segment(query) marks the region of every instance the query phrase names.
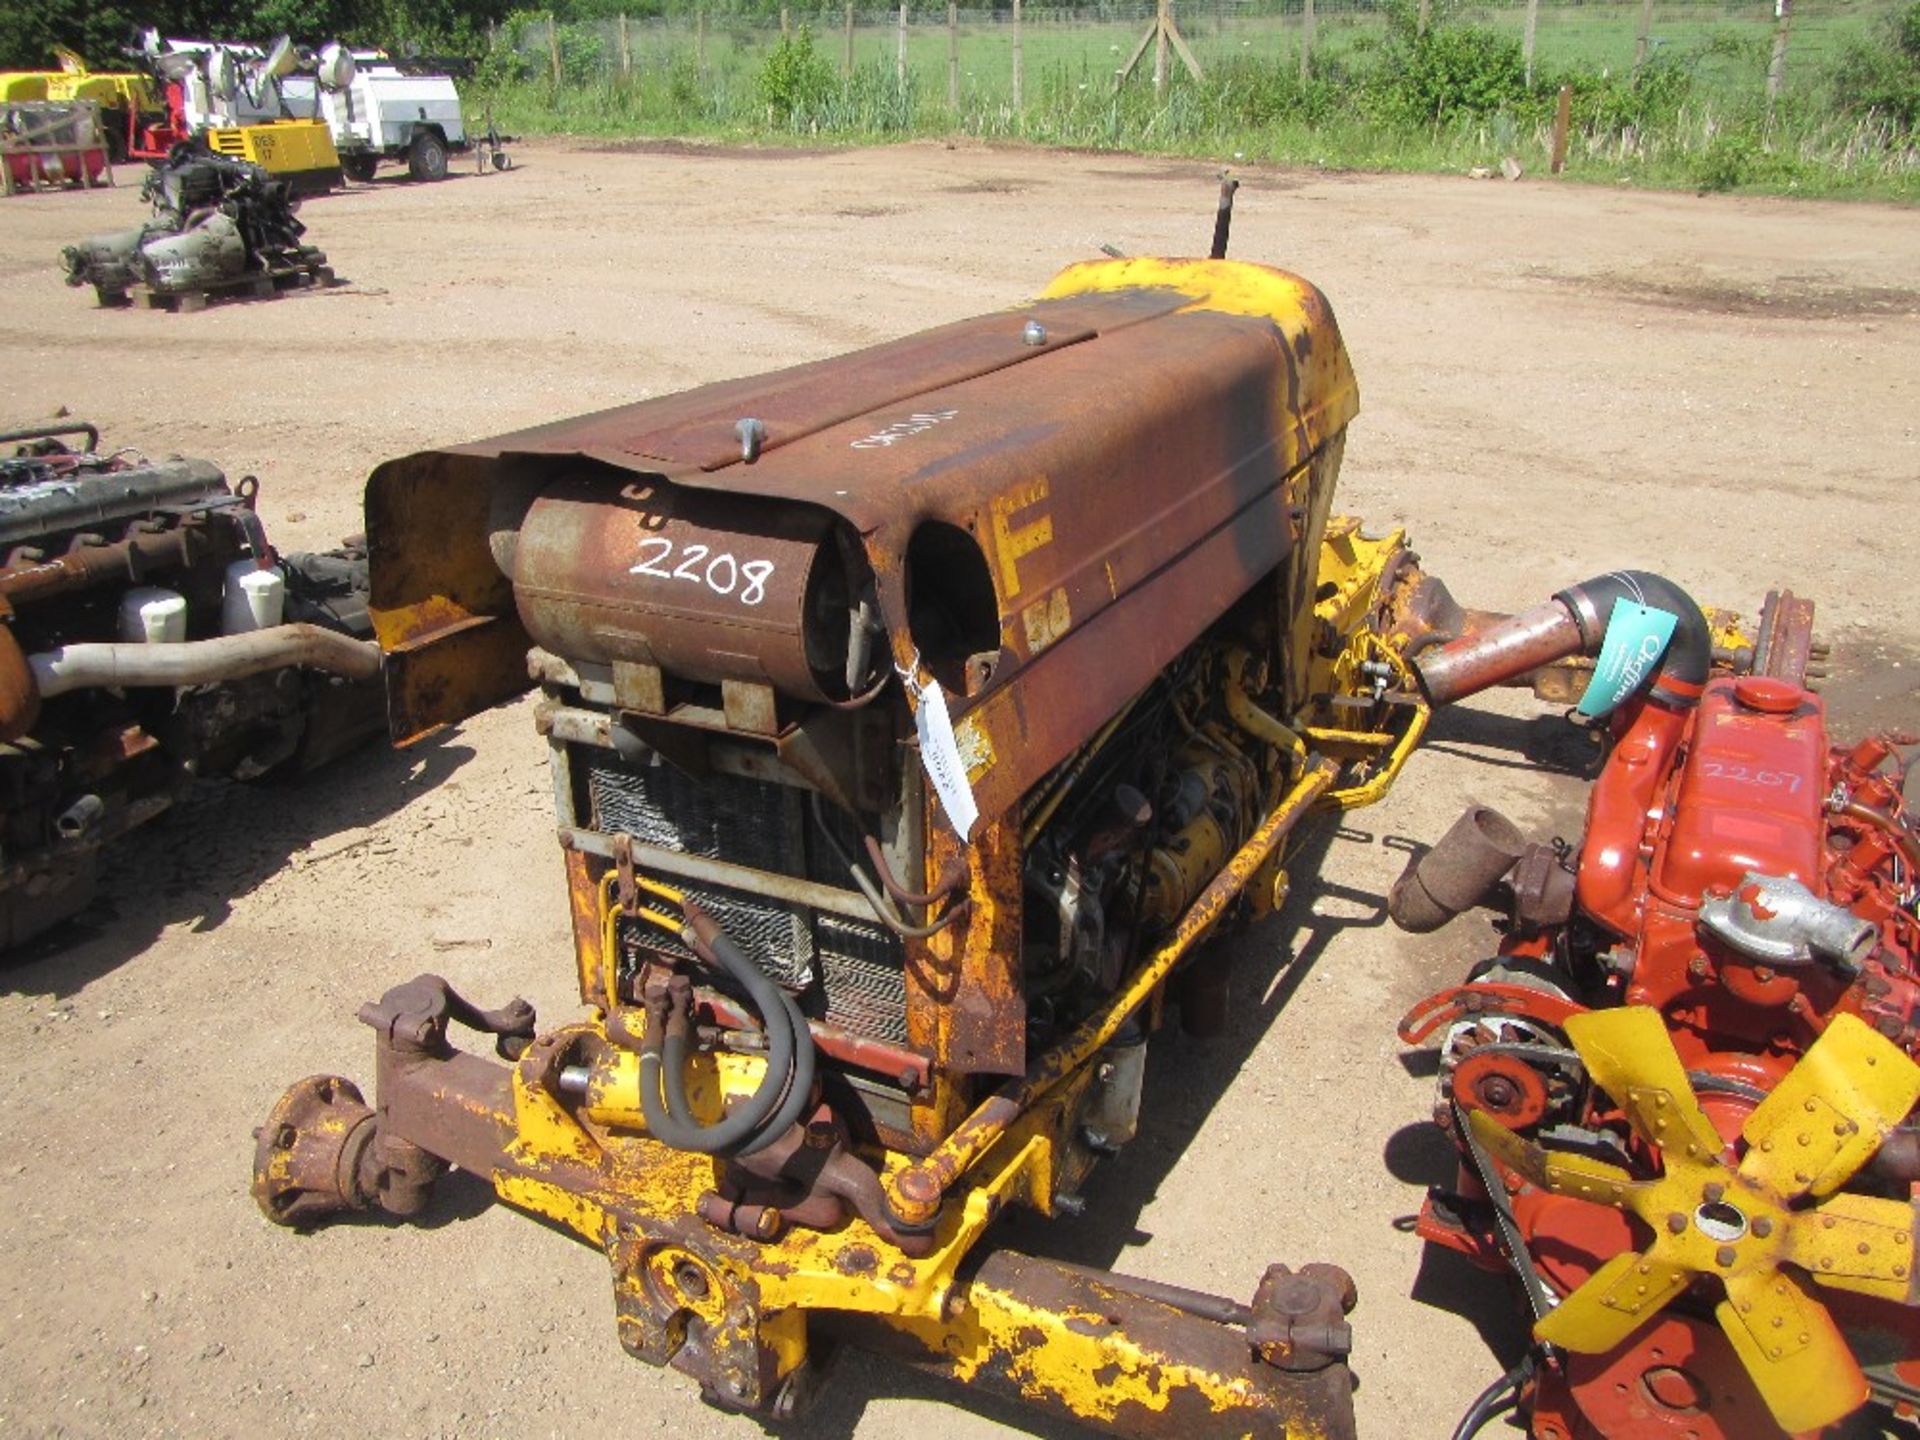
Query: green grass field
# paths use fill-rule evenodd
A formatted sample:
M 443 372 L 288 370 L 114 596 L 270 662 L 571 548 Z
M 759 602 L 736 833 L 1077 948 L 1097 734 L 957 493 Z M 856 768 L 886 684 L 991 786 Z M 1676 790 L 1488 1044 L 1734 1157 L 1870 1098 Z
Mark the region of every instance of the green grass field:
M 1772 5 L 1745 0 L 1739 4 L 1656 6 L 1650 36 L 1652 52 L 1712 52 L 1707 74 L 1731 90 L 1758 91 L 1763 84 L 1774 31 Z M 1536 69 L 1541 75 L 1574 68 L 1627 72 L 1635 60 L 1640 4 L 1542 5 L 1536 30 Z M 1021 28 L 1027 81 L 1053 67 L 1089 81 L 1111 78 L 1144 33 L 1144 21 L 1026 21 Z M 1798 0 L 1790 33 L 1786 86 L 1789 93 L 1812 82 L 1851 40 L 1867 35 L 1890 8 L 1884 0 Z M 1298 4 L 1288 14 L 1228 16 L 1209 10 L 1179 21 L 1203 69 L 1229 59 L 1252 58 L 1297 64 L 1303 27 Z M 985 97 L 1011 94 L 1012 24 L 979 22 L 978 12 L 964 12 L 957 41 L 962 87 Z M 713 75 L 754 74 L 779 37 L 779 29 L 743 19 L 715 18 L 707 29 L 704 60 Z M 1334 62 L 1384 38 L 1386 24 L 1382 11 L 1321 5 L 1315 19 L 1314 55 Z M 694 57 L 698 42 L 694 25 L 635 21 L 630 28 L 635 69 L 664 71 Z M 950 41 L 943 19 L 916 16 L 907 33 L 907 64 L 924 92 L 945 96 Z M 853 63 L 893 67 L 899 34 L 894 22 L 864 11 L 854 33 Z M 611 21 L 562 28 L 594 54 L 589 68 L 612 78 L 618 67 L 617 29 Z M 845 57 L 844 12 L 795 12 L 791 23 L 809 27 L 821 52 L 838 65 Z M 1453 18 L 1522 36 L 1525 4 L 1466 3 Z M 537 25 L 523 34 L 521 45 L 530 62 L 544 65 L 544 38 Z M 1150 79 L 1153 52 L 1149 49 L 1138 75 Z
M 1849 46 L 1877 33 L 1891 0 L 1799 0 L 1791 29 L 1780 104 L 1769 114 L 1764 92 L 1776 27 L 1766 3 L 1655 7 L 1648 41 L 1653 68 L 1677 76 L 1666 101 L 1649 100 L 1633 77 L 1640 4 L 1543 4 L 1538 17 L 1533 87 L 1507 71 L 1501 100 L 1414 120 L 1381 111 L 1376 81 L 1389 48 L 1389 21 L 1381 10 L 1319 7 L 1313 28 L 1314 87 L 1297 84 L 1303 24 L 1297 0 L 1287 13 L 1194 12 L 1180 23 L 1208 80 L 1195 85 L 1172 60 L 1174 83 L 1164 106 L 1153 100 L 1151 47 L 1127 87 L 1114 79 L 1146 28 L 1144 20 L 1039 20 L 1023 24 L 1024 103 L 1012 105 L 1012 25 L 971 12 L 957 30 L 959 105 L 948 105 L 949 37 L 943 18 L 916 17 L 906 36 L 907 85 L 895 82 L 898 28 L 875 13 L 855 29 L 848 76 L 843 12 L 791 17 L 813 37 L 809 99 L 793 107 L 769 104 L 763 73 L 782 42 L 779 27 L 738 18 L 713 20 L 702 36 L 692 25 L 632 24 L 630 75 L 621 75 L 616 25 L 606 21 L 559 28 L 563 83 L 550 83 L 545 28 L 536 21 L 509 35 L 521 76 L 495 82 L 488 96 L 506 128 L 538 132 L 856 142 L 934 134 L 1367 169 L 1469 169 L 1514 156 L 1535 172 L 1545 167 L 1553 89 L 1565 75 L 1576 80 L 1576 115 L 1568 172 L 1585 179 L 1920 200 L 1920 157 L 1911 134 L 1842 112 L 1832 101 L 1834 67 Z M 1525 4 L 1435 0 L 1449 26 L 1477 25 L 1519 41 Z

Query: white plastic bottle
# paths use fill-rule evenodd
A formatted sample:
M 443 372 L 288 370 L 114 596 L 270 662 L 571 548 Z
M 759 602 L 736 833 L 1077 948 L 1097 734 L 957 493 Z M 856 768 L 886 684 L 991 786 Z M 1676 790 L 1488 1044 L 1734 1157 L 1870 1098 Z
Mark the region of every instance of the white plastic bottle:
M 273 627 L 282 623 L 285 597 L 285 580 L 277 569 L 262 570 L 251 558 L 232 562 L 226 571 L 222 613 L 222 631 L 229 635 Z

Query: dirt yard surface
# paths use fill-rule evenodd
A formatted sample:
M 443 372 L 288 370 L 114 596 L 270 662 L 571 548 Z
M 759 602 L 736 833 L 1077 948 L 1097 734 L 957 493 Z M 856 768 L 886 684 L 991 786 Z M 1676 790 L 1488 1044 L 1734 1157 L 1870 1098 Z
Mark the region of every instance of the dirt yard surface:
M 496 1205 L 478 1182 L 454 1176 L 422 1227 L 350 1222 L 302 1238 L 269 1226 L 247 1196 L 252 1130 L 288 1081 L 325 1070 L 370 1082 L 371 1041 L 353 1011 L 395 981 L 432 969 L 489 1005 L 523 993 L 553 1022 L 577 1012 L 542 752 L 522 702 L 409 754 L 369 753 L 301 786 L 218 788 L 128 844 L 94 913 L 0 970 L 0 1432 L 41 1436 L 752 1436 L 754 1425 L 705 1410 L 687 1384 L 622 1357 L 603 1258 Z M 1411 530 L 1426 561 L 1467 604 L 1511 609 L 1611 566 L 1647 566 L 1750 613 L 1775 581 L 1814 595 L 1842 672 L 1830 689 L 1840 730 L 1920 719 L 1920 635 L 1911 547 L 1920 529 L 1920 227 L 1911 211 L 1430 178 L 1365 178 L 1250 172 L 1238 203 L 1232 251 L 1300 271 L 1330 295 L 1363 385 L 1343 478 L 1343 508 Z M 1200 164 L 932 145 L 805 155 L 520 146 L 515 172 L 421 188 L 384 180 L 306 205 L 309 231 L 351 286 L 191 315 L 102 311 L 58 279 L 60 246 L 140 218 L 136 188 L 0 200 L 1 420 L 24 422 L 64 408 L 98 422 L 111 445 L 204 456 L 263 481 L 262 514 L 282 547 L 323 546 L 356 529 L 362 479 L 379 460 L 856 347 L 1017 301 L 1105 241 L 1137 254 L 1202 252 L 1211 231 L 1215 183 Z M 1501 1284 L 1439 1262 L 1396 1225 L 1447 1170 L 1423 1121 L 1432 1083 L 1395 1041 L 1392 1022 L 1414 999 L 1459 975 L 1491 937 L 1471 918 L 1425 941 L 1386 928 L 1381 901 L 1410 841 L 1435 839 L 1470 796 L 1495 802 L 1536 835 L 1577 826 L 1582 786 L 1534 762 L 1566 763 L 1565 734 L 1515 694 L 1444 716 L 1390 801 L 1347 818 L 1287 913 L 1240 945 L 1236 1028 L 1222 1042 L 1156 1041 L 1144 1137 L 1095 1180 L 1081 1221 L 1014 1226 L 1011 1243 L 1247 1298 L 1267 1261 L 1337 1260 L 1357 1276 L 1356 1397 L 1365 1437 L 1442 1437 L 1518 1335 Z M 856 1355 L 845 1360 L 802 1436 L 1075 1434 Z

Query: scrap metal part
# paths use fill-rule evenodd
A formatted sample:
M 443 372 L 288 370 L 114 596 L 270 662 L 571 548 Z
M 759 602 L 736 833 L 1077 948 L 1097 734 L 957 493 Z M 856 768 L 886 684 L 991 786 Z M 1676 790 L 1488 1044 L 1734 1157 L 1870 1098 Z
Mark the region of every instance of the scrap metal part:
M 1625 571 L 1570 588 L 1542 607 L 1465 633 L 1414 661 L 1429 697 L 1450 702 L 1577 647 L 1599 649 L 1612 601 L 1634 596 L 1673 616 L 1674 644 L 1640 641 L 1646 668 L 1602 727 L 1609 746 L 1576 839 L 1521 846 L 1508 880 L 1493 872 L 1514 850 L 1493 854 L 1458 897 L 1499 911 L 1498 955 L 1407 1014 L 1402 1040 L 1441 1037 L 1439 1122 L 1462 1152 L 1457 1185 L 1431 1194 L 1418 1223 L 1423 1238 L 1518 1276 L 1530 1299 L 1537 1360 L 1506 1387 L 1534 1440 L 1757 1437 L 1859 1432 L 1915 1413 L 1920 1346 L 1914 1211 L 1920 1082 L 1920 833 L 1906 807 L 1902 736 L 1877 735 L 1834 745 L 1814 680 L 1813 606 L 1783 591 L 1768 595 L 1753 639 L 1709 620 L 1669 581 Z M 1393 917 L 1419 932 L 1427 911 L 1400 905 Z M 1459 827 L 1421 862 L 1462 850 Z M 1469 1434 L 1489 1413 L 1476 1406 L 1459 1433 Z M 1467 905 L 1436 906 L 1443 924 Z
M 781 1418 L 794 1414 L 818 1380 L 807 1347 L 837 1340 L 869 1347 L 1115 1435 L 1142 1437 L 1232 1433 L 1348 1440 L 1352 1435 L 1347 1314 L 1356 1299 L 1351 1280 L 1335 1266 L 1270 1267 L 1250 1306 L 974 1244 L 1017 1177 L 1008 1175 L 979 1193 L 924 1257 L 905 1257 L 855 1220 L 836 1238 L 796 1229 L 772 1244 L 732 1235 L 697 1218 L 695 1200 L 711 1183 L 710 1168 L 646 1142 L 582 1130 L 556 1102 L 561 1064 L 598 1039 L 591 1026 L 569 1027 L 531 1042 L 511 1068 L 454 1048 L 447 1039 L 451 1019 L 507 1039 L 532 1033 L 534 1013 L 520 1001 L 493 1015 L 462 1002 L 438 977 L 423 976 L 392 991 L 360 1015 L 376 1031 L 377 1111 L 343 1078 L 312 1076 L 289 1089 L 256 1135 L 254 1196 L 270 1219 L 303 1227 L 341 1210 L 379 1208 L 401 1217 L 417 1214 L 447 1163 L 490 1178 L 501 1197 L 554 1219 L 605 1250 L 613 1267 L 620 1340 L 634 1356 L 691 1373 L 717 1404 Z M 546 1148 L 565 1135 L 574 1153 Z
M 101 305 L 122 303 L 136 284 L 163 293 L 210 289 L 242 278 L 296 269 L 316 274 L 325 264 L 325 254 L 301 240 L 306 228 L 295 217 L 291 187 L 260 166 L 183 143 L 148 173 L 141 194 L 152 206 L 150 217 L 138 227 L 89 237 L 62 251 L 68 286 L 92 285 Z
M 198 776 L 256 777 L 277 769 L 312 769 L 371 736 L 380 722 L 380 653 L 369 637 L 365 551 L 354 544 L 332 552 L 279 555 L 253 509 L 258 486 L 250 477 L 235 488 L 206 460 L 97 453 L 98 431 L 81 421 L 0 434 L 16 450 L 0 460 L 0 949 L 20 943 L 80 911 L 92 898 L 102 847 L 168 809 Z
M 847 356 L 381 465 L 367 487 L 374 611 L 396 740 L 409 741 L 535 682 L 552 771 L 584 1020 L 542 1032 L 449 1003 L 437 981 L 399 988 L 361 1014 L 378 1032 L 373 1106 L 337 1079 L 302 1082 L 259 1134 L 254 1193 L 271 1219 L 307 1225 L 332 1208 L 414 1213 L 446 1164 L 489 1178 L 499 1198 L 567 1229 L 610 1256 L 621 1340 L 633 1355 L 688 1372 L 718 1404 L 778 1417 L 800 1406 L 831 1341 L 873 1345 L 1117 1434 L 1350 1435 L 1350 1280 L 1328 1265 L 1268 1269 L 1250 1305 L 1012 1254 L 989 1231 L 1011 1205 L 1064 1217 L 1096 1204 L 1095 1169 L 1139 1131 L 1146 1045 L 1173 1014 L 1201 1034 L 1227 1006 L 1227 975 L 1202 944 L 1282 904 L 1306 833 L 1389 789 L 1424 733 L 1428 711 L 1409 660 L 1460 635 L 1466 618 L 1395 532 L 1375 537 L 1331 507 L 1356 386 L 1327 301 L 1298 277 L 1243 262 L 1128 259 L 1070 267 L 1038 301 Z M 511 1039 L 504 1065 L 452 1047 L 447 1019 Z

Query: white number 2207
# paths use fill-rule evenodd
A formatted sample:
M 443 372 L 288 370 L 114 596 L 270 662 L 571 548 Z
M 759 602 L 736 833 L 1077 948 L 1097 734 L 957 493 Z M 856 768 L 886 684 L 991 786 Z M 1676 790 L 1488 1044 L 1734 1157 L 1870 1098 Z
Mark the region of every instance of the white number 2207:
M 737 561 L 731 553 L 713 551 L 709 546 L 692 542 L 680 547 L 668 538 L 655 536 L 641 539 L 642 560 L 630 568 L 631 574 L 696 583 L 723 597 L 736 597 L 741 605 L 756 606 L 765 598 L 765 587 L 775 568 L 772 560 Z M 668 568 L 678 548 L 680 555 L 679 563 Z

